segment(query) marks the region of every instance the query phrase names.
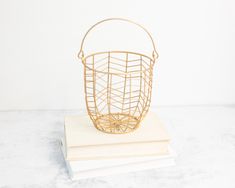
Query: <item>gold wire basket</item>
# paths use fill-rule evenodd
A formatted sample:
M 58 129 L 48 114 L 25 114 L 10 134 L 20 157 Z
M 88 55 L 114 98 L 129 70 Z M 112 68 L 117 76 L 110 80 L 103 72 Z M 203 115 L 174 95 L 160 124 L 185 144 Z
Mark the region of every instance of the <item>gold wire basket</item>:
M 142 26 L 130 20 L 119 18 L 109 18 L 101 21 L 92 26 L 86 33 L 82 41 L 80 50 L 78 56 L 81 59 L 84 66 L 84 83 L 86 104 L 88 113 L 95 127 L 99 130 L 106 133 L 119 134 L 131 132 L 137 128 L 141 121 L 148 111 L 151 99 L 152 81 L 152 75 L 154 63 L 158 56 L 153 39 L 149 32 Z M 84 42 L 89 32 L 100 24 L 113 20 L 124 21 L 136 25 L 145 31 L 150 38 L 153 46 L 153 50 L 152 57 L 139 53 L 127 51 L 109 51 L 90 54 L 86 56 L 84 55 L 83 48 Z

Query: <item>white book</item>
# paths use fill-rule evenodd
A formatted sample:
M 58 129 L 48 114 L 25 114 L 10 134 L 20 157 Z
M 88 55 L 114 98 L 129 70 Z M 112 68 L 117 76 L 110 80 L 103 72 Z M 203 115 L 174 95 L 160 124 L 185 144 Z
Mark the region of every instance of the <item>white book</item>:
M 169 154 L 160 156 L 156 156 L 135 157 L 124 158 L 112 159 L 91 160 L 77 161 L 73 161 L 65 160 L 68 169 L 69 175 L 73 180 L 103 176 L 118 174 L 136 171 L 138 171 L 157 168 L 166 167 L 175 165 L 175 160 L 174 162 L 175 154 L 171 148 Z M 63 151 L 63 155 L 64 153 L 64 148 L 62 144 L 60 149 Z
M 65 130 L 66 160 L 80 160 L 108 158 L 123 157 L 141 156 L 150 155 L 164 155 L 168 153 L 168 147 L 170 138 L 164 126 L 159 119 L 153 112 L 149 112 L 141 123 L 140 127 L 133 132 L 126 134 L 109 134 L 98 131 L 94 126 L 92 122 L 88 116 L 69 116 L 65 117 L 65 124 L 64 126 Z

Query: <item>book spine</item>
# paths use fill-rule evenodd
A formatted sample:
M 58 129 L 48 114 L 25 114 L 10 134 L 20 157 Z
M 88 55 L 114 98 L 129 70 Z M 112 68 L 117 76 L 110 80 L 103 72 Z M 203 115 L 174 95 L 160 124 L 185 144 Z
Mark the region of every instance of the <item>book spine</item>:
M 71 179 L 74 180 L 80 180 L 80 179 L 96 177 L 103 176 L 107 176 L 117 174 L 127 173 L 130 172 L 146 170 L 151 169 L 155 169 L 165 167 L 174 166 L 175 164 L 175 162 L 173 158 L 171 159 L 167 159 L 152 161 L 140 163 L 129 164 L 125 165 L 113 166 L 105 168 L 95 169 L 88 170 L 79 172 L 77 171 L 73 171 L 73 169 L 71 166 L 72 172 L 72 174 Z
M 169 146 L 169 142 L 152 142 L 154 143 L 135 144 L 127 145 L 129 144 L 121 145 L 113 145 L 115 146 L 109 145 L 96 146 L 88 147 L 75 147 L 67 148 L 67 152 L 66 159 L 69 160 L 78 160 L 99 159 L 116 158 L 127 157 L 148 156 L 155 156 L 164 155 L 169 153 L 168 146 Z

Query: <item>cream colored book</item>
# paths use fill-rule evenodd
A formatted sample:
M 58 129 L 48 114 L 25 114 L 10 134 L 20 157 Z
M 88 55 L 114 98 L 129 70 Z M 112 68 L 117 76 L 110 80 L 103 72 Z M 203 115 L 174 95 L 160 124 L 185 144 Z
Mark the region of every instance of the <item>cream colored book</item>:
M 174 166 L 175 164 L 175 160 L 172 158 L 165 158 L 167 159 L 161 158 L 163 159 L 154 160 L 150 161 L 140 162 L 129 164 L 125 164 L 121 165 L 102 168 L 92 170 L 82 171 L 73 171 L 73 168 L 70 166 L 68 170 L 72 170 L 69 173 L 71 179 L 74 180 L 78 180 L 82 179 L 99 177 L 104 176 L 118 175 L 119 174 L 134 172 L 152 169 L 166 168 L 167 167 Z M 70 163 L 67 163 L 67 165 L 70 165 Z
M 164 126 L 157 116 L 153 112 L 149 112 L 142 122 L 139 128 L 133 132 L 126 134 L 108 134 L 97 130 L 88 116 L 69 116 L 65 117 L 65 135 L 66 157 L 67 160 L 81 160 L 103 158 L 128 157 L 136 156 L 155 155 L 164 155 L 168 153 L 168 147 L 170 139 L 169 135 L 166 130 Z
M 175 153 L 170 147 L 169 149 L 169 154 L 166 155 L 156 156 L 130 157 L 126 158 L 104 159 L 88 160 L 80 161 L 73 161 L 65 160 L 69 175 L 72 180 L 77 180 L 81 179 L 88 178 L 118 174 L 136 171 L 146 170 L 149 169 L 155 169 L 159 168 L 172 166 L 175 165 Z M 63 142 L 61 142 L 61 149 L 64 156 L 65 149 L 63 145 Z

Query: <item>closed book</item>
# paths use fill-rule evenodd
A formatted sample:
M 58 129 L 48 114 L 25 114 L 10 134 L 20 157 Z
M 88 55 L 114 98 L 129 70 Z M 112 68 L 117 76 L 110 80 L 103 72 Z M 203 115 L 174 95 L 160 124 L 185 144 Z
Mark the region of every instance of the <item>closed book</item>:
M 170 147 L 168 155 L 156 156 L 133 157 L 124 158 L 106 159 L 87 160 L 79 161 L 70 161 L 65 159 L 66 164 L 69 174 L 69 175 L 72 180 L 76 180 L 95 177 L 112 175 L 116 174 L 120 174 L 130 172 L 145 170 L 150 169 L 154 169 L 163 167 L 167 167 L 175 165 L 175 154 Z M 64 155 L 65 148 L 64 147 L 62 142 L 61 144 L 61 149 Z
M 141 123 L 139 128 L 131 133 L 125 134 L 109 134 L 98 131 L 94 126 L 92 122 L 88 116 L 69 116 L 65 117 L 65 144 L 66 152 L 65 150 L 67 160 L 81 160 L 103 158 L 130 157 L 134 156 L 157 155 L 164 155 L 168 153 L 168 147 L 170 139 L 169 135 L 166 130 L 164 126 L 157 116 L 153 112 L 149 112 Z

